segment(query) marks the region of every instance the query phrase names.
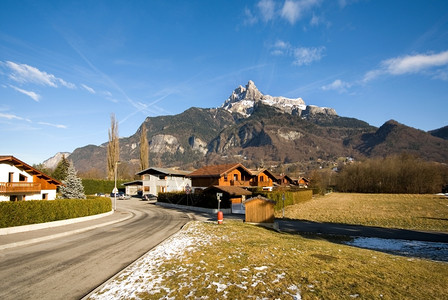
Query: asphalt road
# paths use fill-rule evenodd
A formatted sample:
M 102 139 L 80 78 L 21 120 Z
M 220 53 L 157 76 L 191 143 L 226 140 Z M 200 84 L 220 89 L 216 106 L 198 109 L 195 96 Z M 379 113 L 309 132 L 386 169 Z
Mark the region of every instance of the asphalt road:
M 164 209 L 148 203 L 134 199 L 117 201 L 117 211 L 128 212 L 132 213 L 133 217 L 125 221 L 81 233 L 36 244 L 8 249 L 0 251 L 0 299 L 80 299 L 94 289 L 126 267 L 162 241 L 179 230 L 189 219 L 185 213 L 174 210 Z

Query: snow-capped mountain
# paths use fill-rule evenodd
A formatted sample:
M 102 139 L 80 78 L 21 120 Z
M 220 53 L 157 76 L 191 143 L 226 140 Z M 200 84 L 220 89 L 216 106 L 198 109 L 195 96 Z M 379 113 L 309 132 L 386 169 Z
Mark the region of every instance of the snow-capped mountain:
M 334 109 L 314 106 L 309 105 L 307 106 L 302 98 L 297 98 L 293 99 L 280 96 L 279 97 L 275 97 L 263 94 L 258 90 L 253 81 L 250 80 L 245 87 L 241 86 L 241 85 L 233 91 L 229 98 L 228 98 L 221 107 L 229 111 L 239 113 L 248 118 L 252 113 L 257 102 L 277 108 L 287 113 L 303 116 L 313 114 L 320 113 L 332 115 L 337 115 Z

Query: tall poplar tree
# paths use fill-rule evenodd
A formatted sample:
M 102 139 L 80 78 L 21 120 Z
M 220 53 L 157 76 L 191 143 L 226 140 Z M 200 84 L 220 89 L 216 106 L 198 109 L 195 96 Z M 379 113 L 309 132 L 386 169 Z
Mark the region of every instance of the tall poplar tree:
M 145 124 L 143 124 L 141 129 L 140 140 L 140 164 L 141 170 L 144 170 L 149 168 L 149 146 L 147 138 L 147 132 Z
M 114 176 L 116 164 L 119 160 L 119 143 L 118 126 L 118 122 L 116 121 L 115 114 L 111 113 L 111 126 L 108 133 L 109 137 L 109 141 L 107 149 L 107 169 L 108 179 L 110 180 L 114 180 Z

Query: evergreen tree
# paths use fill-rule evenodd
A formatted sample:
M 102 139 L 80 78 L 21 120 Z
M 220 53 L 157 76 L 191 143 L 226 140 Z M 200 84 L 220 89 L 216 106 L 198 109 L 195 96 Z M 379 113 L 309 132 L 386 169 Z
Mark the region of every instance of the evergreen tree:
M 56 167 L 52 174 L 52 177 L 60 181 L 62 181 L 66 179 L 68 173 L 69 165 L 70 167 L 70 162 L 66 159 L 65 155 L 63 155 L 61 160 Z
M 62 198 L 69 199 L 85 199 L 86 197 L 85 198 L 84 188 L 82 184 L 82 180 L 77 176 L 77 173 L 72 163 L 70 161 L 67 173 L 66 179 L 61 182 L 64 184 L 61 188 Z

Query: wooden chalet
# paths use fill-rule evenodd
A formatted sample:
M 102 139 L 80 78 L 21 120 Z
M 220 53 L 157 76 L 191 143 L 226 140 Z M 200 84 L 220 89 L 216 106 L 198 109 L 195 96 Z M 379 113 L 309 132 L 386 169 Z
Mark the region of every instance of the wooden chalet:
M 56 191 L 58 186 L 62 185 L 62 183 L 18 159 L 13 156 L 0 156 L 0 201 L 38 200 L 54 200 L 56 197 Z
M 250 183 L 251 186 L 261 187 L 264 189 L 272 190 L 273 187 L 277 180 L 276 176 L 268 170 L 266 169 L 260 169 L 262 170 L 251 171 L 252 175 L 252 177 Z
M 232 164 L 226 164 L 206 166 L 199 169 L 190 173 L 188 176 L 191 179 L 193 190 L 198 189 L 205 189 L 211 186 L 234 186 L 247 187 L 252 186 L 251 182 L 252 176 L 252 172 L 239 163 L 234 163 Z
M 276 183 L 281 186 L 285 186 L 296 185 L 296 182 L 291 178 L 289 176 L 285 174 L 282 174 L 276 177 Z

